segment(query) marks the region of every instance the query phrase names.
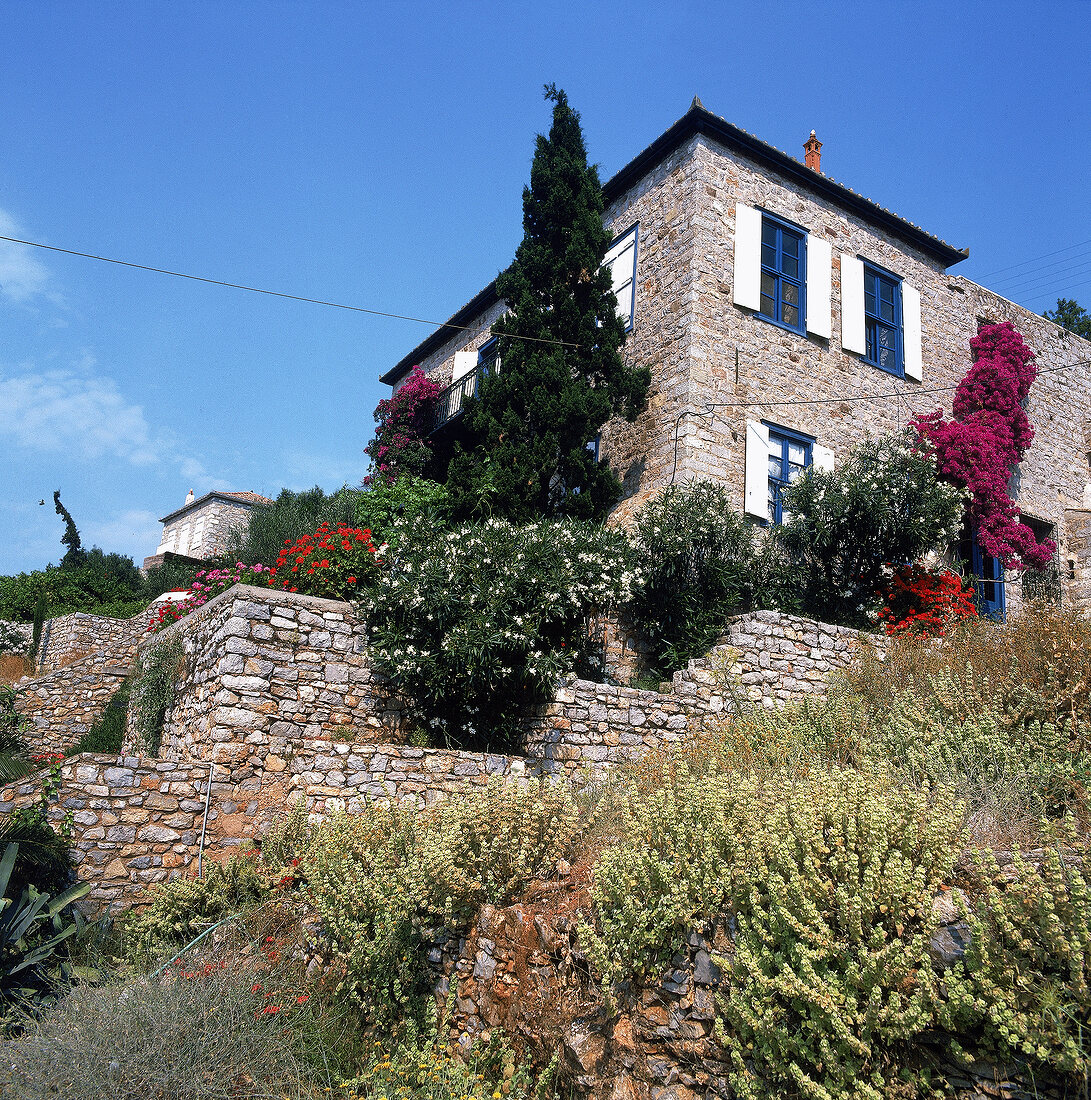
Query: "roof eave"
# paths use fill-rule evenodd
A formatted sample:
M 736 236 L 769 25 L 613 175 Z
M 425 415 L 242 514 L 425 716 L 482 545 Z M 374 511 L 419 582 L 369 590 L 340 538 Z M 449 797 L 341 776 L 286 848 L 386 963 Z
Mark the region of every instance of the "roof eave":
M 732 149 L 771 165 L 779 173 L 836 202 L 872 224 L 877 225 L 941 263 L 946 268 L 968 259 L 969 250 L 956 248 L 864 197 L 726 121 L 695 102 L 684 115 L 603 185 L 604 200 L 607 204 L 618 198 L 679 146 L 696 134 L 712 137 Z M 462 328 L 497 301 L 496 284 L 494 280 L 390 369 L 380 376 L 380 382 L 393 386 L 404 374 L 451 338 L 449 330 Z

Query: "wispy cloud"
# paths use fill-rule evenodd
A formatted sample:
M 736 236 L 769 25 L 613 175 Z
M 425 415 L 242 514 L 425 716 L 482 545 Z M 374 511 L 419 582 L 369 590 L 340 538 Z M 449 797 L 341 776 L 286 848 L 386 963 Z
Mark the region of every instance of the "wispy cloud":
M 89 523 L 82 533 L 86 544 L 100 546 L 109 551 L 123 548 L 123 552 L 129 553 L 138 561 L 155 552 L 163 530 L 157 515 L 150 510 L 126 510 L 110 519 L 95 523 Z
M 47 294 L 51 274 L 30 246 L 0 241 L 0 296 L 18 305 L 26 305 L 39 295 Z M 0 208 L 0 235 L 29 239 L 26 234 L 12 216 Z
M 34 452 L 66 452 L 85 459 L 119 458 L 136 465 L 149 465 L 164 457 L 158 451 L 141 406 L 128 402 L 111 379 L 92 373 L 86 360 L 76 369 L 24 370 L 17 373 L 0 367 L 0 434 L 18 446 Z

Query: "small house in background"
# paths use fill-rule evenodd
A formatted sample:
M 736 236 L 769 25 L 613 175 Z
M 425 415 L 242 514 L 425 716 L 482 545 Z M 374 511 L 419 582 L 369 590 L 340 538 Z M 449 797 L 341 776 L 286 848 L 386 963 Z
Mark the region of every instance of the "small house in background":
M 273 501 L 252 491 L 236 492 L 209 492 L 197 499 L 191 489 L 182 507 L 162 518 L 163 534 L 155 554 L 144 559 L 143 569 L 155 568 L 167 559 L 201 561 L 215 557 L 226 549 L 231 534 L 247 524 L 254 509 L 271 505 Z

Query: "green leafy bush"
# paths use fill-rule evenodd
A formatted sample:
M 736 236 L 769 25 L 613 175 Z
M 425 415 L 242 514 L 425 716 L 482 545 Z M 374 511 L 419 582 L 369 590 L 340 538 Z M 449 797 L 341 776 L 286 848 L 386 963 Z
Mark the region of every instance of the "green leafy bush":
M 448 510 L 448 492 L 445 486 L 433 481 L 403 473 L 394 481 L 376 481 L 356 499 L 356 525 L 371 531 L 373 541 L 378 545 L 385 543 L 395 547 L 398 539 L 413 531 L 420 522 L 433 528 L 442 525 Z
M 339 523 L 353 524 L 360 491 L 346 486 L 329 495 L 317 486 L 299 493 L 283 488 L 271 506 L 252 509 L 247 526 L 233 533 L 223 557 L 224 563 L 254 565 L 274 562 L 285 545 L 308 533 L 312 534 L 324 522 L 335 528 Z
M 154 949 L 161 945 L 182 946 L 225 917 L 250 909 L 270 896 L 270 884 L 260 870 L 256 850 L 233 855 L 223 863 L 206 861 L 202 878 L 181 876 L 148 889 L 146 905 L 129 925 L 135 943 L 143 949 Z
M 60 566 L 49 565 L 45 569 L 11 576 L 0 577 L 0 619 L 33 623 L 38 602 L 45 601 L 48 618 L 75 611 L 118 617 L 129 617 L 148 603 L 144 581 L 132 558 L 116 553 L 105 553 L 97 547 L 82 554 L 80 563 Z
M 518 526 L 497 519 L 480 525 L 462 524 L 445 531 L 422 523 L 400 535 L 399 548 L 372 590 L 361 597 L 360 608 L 368 623 L 376 668 L 412 702 L 434 741 L 468 747 L 511 745 L 517 738 L 516 716 L 523 704 L 539 700 L 559 675 L 574 669 L 589 669 L 591 655 L 586 621 L 592 613 L 629 598 L 635 578 L 628 541 L 621 532 L 575 521 L 557 521 Z
M 623 615 L 636 627 L 648 645 L 650 670 L 661 679 L 684 667 L 689 659 L 706 654 L 724 630 L 729 616 L 752 605 L 756 554 L 753 527 L 731 508 L 727 488 L 710 482 L 698 482 L 679 488 L 669 488 L 639 511 L 633 538 L 642 579 Z
M 932 549 L 943 549 L 956 538 L 962 522 L 964 492 L 938 480 L 931 456 L 912 447 L 907 436 L 888 436 L 866 440 L 832 472 L 810 468 L 783 493 L 783 505 L 791 520 L 771 532 L 801 573 L 800 597 L 804 612 L 822 621 L 858 627 L 869 627 L 879 606 L 878 590 L 883 586 L 883 565 L 919 560 Z

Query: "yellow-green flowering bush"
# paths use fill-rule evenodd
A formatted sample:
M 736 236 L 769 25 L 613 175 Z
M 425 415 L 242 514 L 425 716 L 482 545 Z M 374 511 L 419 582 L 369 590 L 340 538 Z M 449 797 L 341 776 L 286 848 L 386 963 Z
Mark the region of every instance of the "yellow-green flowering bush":
M 799 778 L 782 774 L 744 776 L 712 767 L 701 775 L 684 765 L 676 768 L 672 782 L 633 804 L 624 834 L 602 854 L 594 874 L 593 894 L 597 932 L 584 924 L 580 936 L 601 975 L 608 980 L 659 966 L 678 948 L 687 930 L 727 913 L 735 932 L 727 992 L 721 1000 L 717 1034 L 730 1056 L 732 1084 L 740 1096 L 884 1097 L 896 1073 L 898 1050 L 930 1025 L 937 991 L 926 948 L 935 924 L 930 902 L 940 884 L 949 880 L 960 845 L 962 806 L 927 789 L 902 787 L 881 769 L 816 768 Z
M 958 1037 L 951 1049 L 967 1059 L 984 1054 L 1003 1064 L 1024 1065 L 1032 1078 L 1062 1077 L 1086 1087 L 1091 1068 L 1091 984 L 1091 890 L 1084 861 L 1054 848 L 1035 854 L 1037 865 L 1017 855 L 1013 865 L 1002 873 L 992 852 L 976 853 L 964 881 L 969 898 L 970 950 L 945 978 L 947 996 L 938 1015 L 944 1026 Z
M 507 904 L 531 881 L 550 875 L 557 860 L 569 854 L 580 829 L 580 817 L 565 788 L 529 787 L 494 780 L 484 789 L 422 809 L 400 806 L 370 805 L 360 815 L 334 815 L 316 830 L 300 863 L 303 896 L 321 919 L 320 945 L 333 960 L 335 992 L 361 1008 L 367 1016 L 388 1027 L 401 1015 L 415 1013 L 425 974 L 421 945 L 423 930 L 440 926 L 463 927 L 483 903 Z

